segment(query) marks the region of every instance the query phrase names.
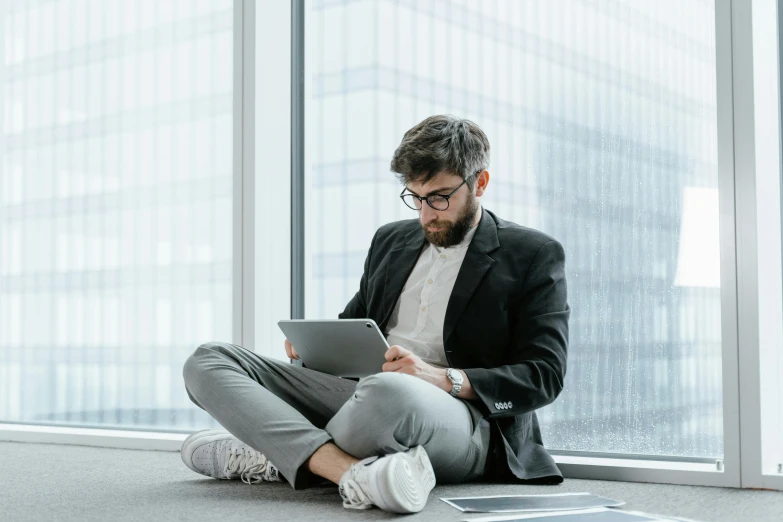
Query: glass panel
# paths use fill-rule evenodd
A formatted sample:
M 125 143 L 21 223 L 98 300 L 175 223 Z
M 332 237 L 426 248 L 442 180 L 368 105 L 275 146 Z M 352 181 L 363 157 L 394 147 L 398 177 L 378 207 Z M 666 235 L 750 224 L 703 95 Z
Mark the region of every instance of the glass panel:
M 758 227 L 758 266 L 760 394 L 762 473 L 780 476 L 783 472 L 783 440 L 780 435 L 783 428 L 783 333 L 783 267 L 781 263 L 781 194 L 780 114 L 778 15 L 776 0 L 755 0 L 752 6 L 754 88 L 754 105 L 757 221 Z
M 0 4 L 4 55 L 0 59 L 0 121 L 0 322 L 0 421 L 186 431 L 215 425 L 209 416 L 191 403 L 183 387 L 182 366 L 188 355 L 203 341 L 231 338 L 232 296 L 232 0 L 173 2 L 102 0 L 78 1 L 59 0 L 46 2 L 13 1 Z
M 562 0 L 398 2 L 311 0 L 307 12 L 307 283 L 306 316 L 335 318 L 356 291 L 372 234 L 385 222 L 416 217 L 397 197 L 401 189 L 388 164 L 405 131 L 431 114 L 450 113 L 473 120 L 485 130 L 492 145 L 492 179 L 482 204 L 503 218 L 548 232 L 566 246 L 570 305 L 573 309 L 567 387 L 556 403 L 539 412 L 545 442 L 549 449 L 708 458 L 723 457 L 720 290 L 714 8 L 711 2 L 685 1 L 586 3 Z

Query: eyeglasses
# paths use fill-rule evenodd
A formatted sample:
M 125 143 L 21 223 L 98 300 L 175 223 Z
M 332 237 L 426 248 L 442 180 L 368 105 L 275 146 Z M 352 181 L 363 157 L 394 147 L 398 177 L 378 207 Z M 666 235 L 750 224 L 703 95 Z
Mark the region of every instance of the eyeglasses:
M 449 200 L 457 191 L 463 185 L 467 182 L 469 178 L 467 178 L 450 193 L 446 195 L 440 194 L 434 194 L 424 197 L 413 194 L 405 194 L 406 187 L 399 196 L 405 204 L 410 208 L 414 210 L 421 210 L 424 200 L 433 209 L 441 211 L 448 209 L 449 205 Z M 474 175 L 482 171 L 478 170 Z

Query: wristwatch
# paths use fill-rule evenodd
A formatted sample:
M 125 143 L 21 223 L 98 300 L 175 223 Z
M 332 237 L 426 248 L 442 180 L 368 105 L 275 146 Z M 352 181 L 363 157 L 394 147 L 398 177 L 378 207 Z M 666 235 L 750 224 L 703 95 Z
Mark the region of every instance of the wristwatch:
M 461 373 L 457 370 L 451 368 L 447 368 L 446 374 L 452 384 L 452 388 L 450 393 L 453 397 L 457 397 L 462 387 L 463 381 L 463 377 Z

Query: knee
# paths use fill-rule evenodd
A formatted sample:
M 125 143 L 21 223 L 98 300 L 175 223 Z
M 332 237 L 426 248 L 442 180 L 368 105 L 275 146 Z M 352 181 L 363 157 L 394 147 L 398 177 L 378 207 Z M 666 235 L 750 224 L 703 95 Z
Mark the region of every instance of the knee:
M 215 341 L 211 341 L 202 344 L 198 346 L 195 350 L 192 355 L 197 356 L 200 354 L 205 354 L 223 350 L 226 343 Z
M 384 372 L 373 374 L 363 378 L 357 383 L 357 392 L 362 391 L 368 394 L 377 395 L 389 396 L 395 394 L 406 394 L 412 383 L 410 380 L 416 378 L 409 375 L 393 372 Z
M 185 361 L 182 372 L 184 381 L 187 389 L 196 386 L 203 374 L 204 367 L 203 363 L 204 357 L 218 350 L 220 343 L 216 342 L 209 342 L 198 346 L 192 354 Z
M 417 378 L 409 375 L 391 372 L 386 372 L 371 375 L 360 380 L 355 391 L 354 398 L 357 402 L 374 411 L 383 411 L 389 418 L 393 418 L 399 421 L 415 416 L 419 413 L 424 413 L 423 397 L 416 393 Z
M 328 424 L 327 429 L 339 447 L 353 455 L 383 454 L 425 443 L 431 436 L 431 432 L 435 425 L 431 422 L 432 406 L 427 400 L 426 388 L 428 384 L 414 376 L 390 372 L 386 372 L 362 378 L 358 383 L 353 396 Z M 357 438 L 357 433 L 364 434 Z

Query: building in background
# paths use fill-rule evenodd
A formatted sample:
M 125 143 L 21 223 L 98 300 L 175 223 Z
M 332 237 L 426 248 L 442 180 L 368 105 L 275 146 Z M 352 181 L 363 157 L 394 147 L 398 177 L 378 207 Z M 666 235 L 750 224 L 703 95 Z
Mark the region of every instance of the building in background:
M 182 379 L 184 360 L 204 341 L 231 339 L 232 307 L 233 1 L 225 0 L 171 2 L 100 0 L 12 1 L 0 2 L 0 317 L 0 422 L 56 424 L 103 428 L 181 430 L 218 425 L 187 398 Z
M 307 317 L 335 317 L 355 293 L 373 232 L 385 222 L 418 217 L 396 198 L 401 188 L 389 170 L 389 161 L 404 132 L 430 114 L 449 113 L 476 121 L 486 132 L 492 145 L 491 179 L 483 204 L 503 218 L 545 231 L 561 241 L 566 249 L 571 318 L 569 363 L 564 394 L 539 414 L 546 446 L 568 451 L 722 458 L 721 334 L 718 241 L 714 5 L 703 1 L 634 2 L 630 1 L 341 1 L 313 0 L 307 12 L 307 105 L 306 109 Z
M 547 447 L 568 451 L 721 458 L 723 454 L 720 289 L 718 254 L 715 43 L 713 2 L 702 0 L 634 1 L 628 0 L 307 0 L 306 5 L 306 317 L 336 317 L 356 290 L 372 235 L 381 224 L 417 216 L 396 198 L 401 190 L 388 164 L 404 132 L 430 114 L 450 113 L 473 120 L 485 130 L 492 145 L 491 183 L 483 204 L 503 218 L 553 234 L 566 247 L 571 324 L 569 364 L 564 394 L 539 414 Z M 229 0 L 170 2 L 69 1 L 27 2 L 0 2 L 0 122 L 0 421 L 166 430 L 216 426 L 212 419 L 188 400 L 181 383 L 181 365 L 198 343 L 232 338 L 232 129 L 233 3 Z

